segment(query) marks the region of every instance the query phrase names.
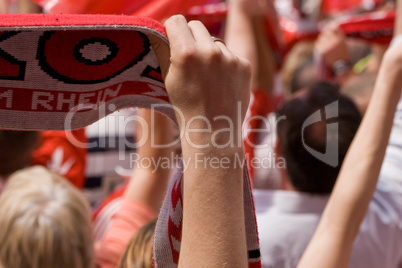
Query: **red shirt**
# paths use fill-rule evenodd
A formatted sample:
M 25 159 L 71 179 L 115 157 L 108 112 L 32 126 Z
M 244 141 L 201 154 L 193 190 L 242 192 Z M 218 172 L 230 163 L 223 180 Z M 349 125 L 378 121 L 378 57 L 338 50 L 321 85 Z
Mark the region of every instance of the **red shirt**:
M 65 131 L 42 131 L 41 134 L 42 138 L 42 142 L 39 148 L 32 153 L 33 165 L 41 165 L 46 167 L 53 172 L 66 178 L 79 189 L 83 188 L 85 181 L 85 172 L 87 148 L 81 148 L 73 144 L 67 137 Z M 81 143 L 86 143 L 85 129 L 80 129 L 71 131 L 77 141 Z

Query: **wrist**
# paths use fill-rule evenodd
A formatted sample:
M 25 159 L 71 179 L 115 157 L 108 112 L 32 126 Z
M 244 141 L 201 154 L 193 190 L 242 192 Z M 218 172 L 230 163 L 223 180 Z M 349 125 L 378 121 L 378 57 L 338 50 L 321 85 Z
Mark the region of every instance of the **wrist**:
M 226 152 L 230 154 L 232 153 L 236 153 L 243 150 L 243 140 L 241 136 L 237 136 L 228 134 L 228 135 L 221 133 L 210 133 L 206 134 L 194 133 L 189 134 L 185 132 L 181 139 L 181 144 L 182 150 L 186 149 L 193 152 L 203 152 L 222 153 Z
M 394 36 L 390 44 L 390 47 L 395 46 L 401 43 L 402 41 L 402 34 L 397 34 L 399 35 Z
M 181 143 L 182 147 L 191 147 L 195 149 L 208 149 L 206 148 L 218 149 L 230 147 L 240 147 L 243 145 L 242 125 L 243 119 L 239 114 L 239 118 L 231 118 L 221 115 L 223 116 L 217 116 L 210 119 L 204 116 L 195 116 L 190 119 L 186 118 L 183 122 L 180 133 Z
M 245 159 L 245 153 L 243 147 L 237 147 L 215 148 L 213 147 L 200 149 L 198 148 L 183 146 L 182 149 L 183 163 L 185 163 L 187 167 L 190 167 L 196 169 L 213 170 L 217 171 L 218 170 L 234 171 L 243 168 Z
M 238 14 L 241 14 L 245 16 L 250 18 L 262 16 L 263 14 L 263 10 L 265 10 L 265 7 L 254 7 L 253 4 L 245 1 L 229 1 L 229 4 L 230 12 L 234 12 Z
M 402 65 L 400 64 L 402 60 L 402 57 L 399 52 L 400 48 L 394 46 L 389 49 L 386 52 L 382 61 L 381 68 L 384 69 L 384 72 L 388 79 L 393 80 L 399 81 L 400 75 L 402 75 Z

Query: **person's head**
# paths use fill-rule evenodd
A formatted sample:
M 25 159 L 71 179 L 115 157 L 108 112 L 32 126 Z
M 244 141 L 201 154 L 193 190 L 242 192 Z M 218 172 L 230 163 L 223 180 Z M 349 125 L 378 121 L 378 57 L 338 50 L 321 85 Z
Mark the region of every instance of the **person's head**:
M 5 177 L 18 170 L 26 167 L 31 165 L 31 160 L 32 152 L 39 146 L 40 142 L 40 133 L 36 131 L 26 131 L 4 130 L 0 130 L 0 176 Z
M 153 268 L 153 239 L 157 220 L 155 219 L 144 226 L 136 233 L 130 241 L 124 253 L 120 262 L 119 268 Z
M 355 104 L 348 98 L 340 94 L 334 86 L 324 82 L 318 82 L 310 88 L 302 91 L 292 98 L 283 104 L 281 108 L 277 111 L 278 122 L 277 129 L 279 149 L 281 156 L 285 159 L 287 176 L 293 188 L 299 191 L 314 194 L 323 195 L 331 192 L 339 172 L 342 163 L 348 149 L 359 126 L 361 120 L 361 116 Z M 332 154 L 330 157 L 334 157 L 338 154 L 337 165 L 333 166 L 324 161 L 326 157 L 316 157 L 310 152 L 313 150 L 324 156 L 327 151 Z M 339 131 L 328 132 L 336 125 Z M 336 148 L 336 152 L 328 150 L 329 148 Z M 330 107 L 335 108 L 331 111 L 324 109 Z
M 318 78 L 317 71 L 317 69 L 312 58 L 305 58 L 300 64 L 294 71 L 292 78 L 290 82 L 289 90 L 290 94 L 296 93 L 298 91 L 309 87 L 316 83 Z
M 35 166 L 17 172 L 11 175 L 0 197 L 0 239 L 1 243 L 0 252 L 0 268 L 24 268 L 28 267 L 35 268 L 86 268 L 93 267 L 94 256 L 92 234 L 90 222 L 89 206 L 80 192 L 66 180 L 50 172 L 43 167 Z
M 282 76 L 283 82 L 285 99 L 286 98 L 290 97 L 292 93 L 304 88 L 309 87 L 317 81 L 318 77 L 316 67 L 315 68 L 313 59 L 314 49 L 314 42 L 298 42 L 286 56 L 282 70 Z
M 364 115 L 370 101 L 372 93 L 375 83 L 377 75 L 376 73 L 366 72 L 355 77 L 349 81 L 341 88 L 341 92 L 354 101 L 362 115 Z

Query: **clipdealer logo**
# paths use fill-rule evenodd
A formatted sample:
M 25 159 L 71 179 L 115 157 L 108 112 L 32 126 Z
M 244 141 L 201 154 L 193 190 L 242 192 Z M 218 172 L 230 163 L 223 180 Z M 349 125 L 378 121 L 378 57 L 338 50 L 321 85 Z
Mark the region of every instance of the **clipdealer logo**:
M 302 127 L 302 141 L 303 145 L 308 152 L 315 157 L 321 161 L 333 167 L 337 167 L 339 164 L 339 150 L 338 146 L 339 136 L 338 132 L 339 128 L 339 123 L 330 123 L 326 124 L 326 150 L 324 154 L 312 148 L 306 144 L 304 134 L 307 127 L 315 123 L 319 122 L 323 120 L 322 116 L 321 109 L 315 112 L 307 118 Z M 325 120 L 336 118 L 339 116 L 339 105 L 338 100 L 325 106 L 324 110 L 325 116 Z

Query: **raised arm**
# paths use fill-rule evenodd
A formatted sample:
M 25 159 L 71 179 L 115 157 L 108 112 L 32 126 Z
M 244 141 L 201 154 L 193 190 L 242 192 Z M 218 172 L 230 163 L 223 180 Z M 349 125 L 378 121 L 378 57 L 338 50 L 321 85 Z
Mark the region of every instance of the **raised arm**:
M 143 123 L 138 125 L 137 132 L 137 143 L 144 143 L 137 149 L 138 157 L 137 162 L 134 167 L 132 177 L 125 192 L 124 197 L 130 199 L 144 202 L 154 210 L 158 214 L 167 189 L 168 179 L 172 168 L 161 167 L 160 162 L 165 158 L 170 159 L 173 152 L 174 141 L 173 130 L 173 123 L 165 116 L 154 111 L 143 109 L 140 112 L 140 116 L 144 119 Z
M 42 13 L 42 8 L 38 5 L 32 0 L 19 0 L 17 1 L 18 7 L 18 13 Z
M 173 151 L 173 146 L 160 146 L 163 145 L 170 145 L 173 141 L 173 123 L 166 117 L 156 112 L 144 109 L 140 111 L 140 115 L 143 120 L 138 120 L 140 123 L 137 130 L 137 141 L 138 147 L 135 159 L 137 163 L 132 162 L 133 168 L 133 173 L 128 184 L 123 197 L 121 206 L 114 216 L 111 226 L 101 240 L 96 243 L 96 261 L 97 267 L 108 268 L 117 266 L 120 258 L 123 254 L 125 249 L 131 238 L 139 229 L 150 221 L 157 217 L 166 191 L 171 169 L 165 166 L 160 165 L 162 158 L 170 158 Z
M 184 171 L 183 202 L 183 229 L 179 263 L 179 267 L 247 267 L 247 256 L 243 199 L 243 168 L 234 164 L 235 158 L 244 156 L 240 128 L 248 105 L 250 74 L 250 66 L 245 60 L 234 55 L 220 42 L 213 42 L 208 32 L 200 22 L 194 21 L 187 23 L 183 16 L 174 16 L 165 23 L 171 47 L 171 65 L 165 76 L 165 83 L 172 104 L 182 112 L 186 126 L 179 119 L 180 129 L 184 135 L 182 141 L 183 161 L 189 163 Z M 217 164 L 212 158 L 219 160 L 225 159 L 225 165 Z M 229 118 L 234 132 L 221 130 L 230 127 Z M 234 146 L 224 145 L 230 141 L 234 142 Z
M 367 211 L 368 206 L 374 192 L 385 153 L 393 123 L 393 116 L 401 95 L 402 81 L 402 67 L 400 63 L 402 59 L 401 45 L 400 41 L 388 49 L 384 57 L 375 86 L 372 98 L 362 123 L 350 148 L 343 165 L 336 184 L 317 229 L 300 262 L 298 267 L 347 267 L 349 260 L 354 240 L 358 233 L 360 225 Z M 397 20 L 394 37 L 402 33 L 402 1 L 398 0 Z
M 276 23 L 276 12 L 274 8 L 272 0 L 264 0 L 260 1 L 252 0 L 233 0 L 228 2 L 229 7 L 225 31 L 225 42 L 230 50 L 240 56 L 250 61 L 252 69 L 251 90 L 259 89 L 263 90 L 270 96 L 273 86 L 274 62 L 271 48 L 266 35 L 266 17 L 274 17 L 269 20 Z

